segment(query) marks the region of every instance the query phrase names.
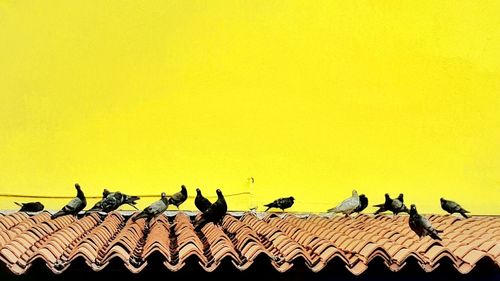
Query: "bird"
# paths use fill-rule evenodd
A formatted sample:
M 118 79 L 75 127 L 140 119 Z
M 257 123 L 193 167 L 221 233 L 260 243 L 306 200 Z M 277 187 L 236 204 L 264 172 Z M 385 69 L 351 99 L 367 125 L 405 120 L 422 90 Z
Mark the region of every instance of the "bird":
M 172 195 L 169 199 L 169 204 L 175 205 L 177 208 L 178 210 L 179 208 L 179 207 L 187 198 L 187 190 L 185 186 L 183 184 L 181 187 L 181 191 L 178 192 Z
M 464 218 L 468 218 L 470 217 L 465 214 L 470 212 L 464 209 L 457 203 L 453 201 L 444 199 L 445 198 L 440 198 L 441 208 L 451 214 L 456 213 L 460 213 Z
M 409 213 L 409 211 L 405 205 L 404 204 L 404 196 L 401 192 L 396 199 L 391 199 L 388 193 L 386 193 L 385 196 L 385 202 L 382 204 L 374 205 L 374 207 L 378 207 L 379 209 L 374 213 L 377 214 L 387 211 L 390 211 L 397 215 L 398 213 L 403 212 Z
M 55 218 L 66 215 L 75 215 L 75 216 L 86 207 L 87 203 L 85 196 L 79 184 L 77 183 L 76 182 L 75 186 L 77 193 L 76 197 L 74 198 L 69 202 L 59 211 L 55 213 L 51 216 L 51 219 L 55 219 Z
M 360 203 L 359 206 L 352 212 L 359 213 L 365 209 L 368 205 L 368 199 L 364 194 L 360 194 L 362 195 L 359 195 L 359 199 Z
M 31 202 L 23 203 L 13 202 L 17 205 L 21 207 L 19 211 L 22 212 L 38 212 L 43 210 L 44 209 L 44 205 L 40 202 Z
M 439 236 L 438 234 L 443 232 L 443 231 L 435 229 L 432 226 L 428 219 L 418 213 L 415 204 L 412 204 L 411 207 L 410 211 L 409 224 L 410 228 L 421 238 L 426 236 L 427 235 L 428 235 L 432 238 L 438 240 L 442 240 Z
M 343 201 L 337 206 L 334 208 L 328 209 L 327 212 L 338 213 L 342 213 L 346 215 L 346 217 L 353 213 L 356 208 L 360 205 L 360 202 L 359 197 L 356 190 L 352 190 L 352 196 L 348 198 Z
M 203 212 L 199 220 L 196 221 L 194 225 L 196 231 L 200 231 L 203 227 L 205 225 L 210 222 L 215 223 L 220 223 L 225 215 L 227 211 L 227 204 L 223 195 L 220 189 L 217 189 L 216 192 L 218 197 L 217 201 L 212 204 L 205 212 Z
M 101 200 L 97 202 L 94 206 L 85 212 L 85 214 L 88 214 L 92 212 L 98 212 L 102 210 L 102 204 L 104 200 L 111 192 L 107 189 L 103 189 L 102 198 Z
M 404 205 L 404 200 L 403 196 L 404 196 L 401 192 L 396 199 L 393 199 L 391 204 L 390 211 L 397 215 L 398 214 L 401 212 L 404 212 L 409 213 L 409 212 L 408 208 Z
M 130 196 L 120 192 L 121 191 L 111 192 L 104 188 L 103 195 L 103 199 L 96 203 L 91 209 L 86 212 L 86 214 L 93 212 L 103 212 L 107 213 L 115 210 L 119 208 L 122 204 L 127 204 L 131 206 L 136 209 L 135 205 L 136 203 L 135 201 L 141 198 L 137 196 Z
M 161 199 L 159 200 L 154 202 L 138 214 L 133 217 L 132 218 L 133 223 L 134 222 L 142 218 L 146 218 L 147 223 L 148 222 L 153 218 L 163 213 L 168 208 L 169 202 L 168 198 L 165 192 L 161 192 Z
M 273 201 L 273 202 L 263 206 L 267 207 L 267 209 L 263 212 L 267 212 L 270 208 L 278 208 L 282 210 L 283 211 L 286 209 L 291 207 L 294 203 L 294 197 L 288 197 L 286 198 L 280 198 Z
M 200 189 L 198 187 L 196 190 L 197 194 L 195 198 L 195 205 L 203 214 L 212 204 L 207 198 L 203 197 L 203 196 Z

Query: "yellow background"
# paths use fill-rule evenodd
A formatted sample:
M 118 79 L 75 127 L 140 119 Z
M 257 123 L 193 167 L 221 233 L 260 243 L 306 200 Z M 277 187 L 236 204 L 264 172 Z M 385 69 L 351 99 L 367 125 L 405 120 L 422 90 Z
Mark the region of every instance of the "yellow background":
M 98 196 L 104 187 L 134 194 L 173 193 L 186 183 L 191 194 L 198 185 L 210 196 L 218 186 L 226 193 L 249 192 L 248 177 L 255 177 L 254 198 L 245 195 L 228 198 L 229 209 L 247 209 L 253 199 L 260 205 L 281 196 L 295 195 L 296 202 L 291 211 L 323 211 L 349 196 L 353 188 L 368 195 L 371 205 L 382 202 L 385 191 L 394 196 L 404 191 L 407 204 L 416 203 L 421 213 L 440 213 L 439 197 L 443 196 L 457 201 L 475 214 L 499 214 L 500 182 L 500 1 L 198 1 L 1 1 L 0 9 L 0 193 L 74 196 L 73 182 L 79 182 L 88 196 Z M 0 209 L 16 209 L 12 198 L 0 198 Z M 57 209 L 68 200 L 43 200 L 49 209 Z M 156 198 L 144 198 L 139 205 L 143 207 Z M 184 208 L 194 208 L 191 201 Z

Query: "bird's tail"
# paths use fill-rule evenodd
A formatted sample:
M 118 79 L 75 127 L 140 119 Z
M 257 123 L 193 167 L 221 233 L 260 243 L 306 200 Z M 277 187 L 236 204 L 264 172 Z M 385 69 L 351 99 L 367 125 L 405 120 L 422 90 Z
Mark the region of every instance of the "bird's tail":
M 439 230 L 434 230 L 436 231 L 431 231 L 429 234 L 431 238 L 438 240 L 442 241 L 440 240 L 443 240 L 438 236 L 438 232 L 439 233 L 443 232 Z
M 373 214 L 377 214 L 376 215 L 381 213 L 385 211 L 386 210 L 382 207 L 384 206 L 379 206 L 379 209 Z
M 143 218 L 147 218 L 149 216 L 146 213 L 142 212 L 137 215 L 133 217 L 132 216 L 132 221 L 134 222 L 138 220 L 139 219 Z
M 14 202 L 15 204 L 21 207 L 23 207 L 23 204 L 22 203 Z
M 386 205 L 383 203 L 381 204 L 373 205 L 373 207 L 377 207 L 380 208 Z
M 134 205 L 138 202 L 134 202 L 140 199 L 140 197 L 136 196 L 126 196 L 126 197 L 124 201 L 125 204 Z
M 409 215 L 410 211 L 406 206 L 403 206 L 402 210 L 400 211 L 403 212 L 408 213 Z
M 55 219 L 66 214 L 65 213 L 63 210 L 61 210 L 55 213 L 51 216 L 51 219 Z
M 337 210 L 336 211 L 336 206 L 335 208 L 331 208 L 327 210 L 327 212 L 332 213 L 334 213 L 335 214 Z
M 140 199 L 140 197 L 136 196 L 126 196 L 125 201 L 124 199 L 124 204 L 128 204 L 129 205 L 137 210 L 139 209 L 134 205 L 138 202 L 134 202 Z
M 465 214 L 468 213 L 467 211 L 463 210 L 461 210 L 460 213 L 464 218 L 469 218 L 469 216 Z
M 86 211 L 85 210 L 84 216 L 90 215 L 90 214 L 95 212 L 99 212 L 104 211 L 100 208 L 92 208 L 90 209 Z
M 195 222 L 194 226 L 196 231 L 200 231 L 208 222 L 202 215 L 201 218 L 197 221 Z

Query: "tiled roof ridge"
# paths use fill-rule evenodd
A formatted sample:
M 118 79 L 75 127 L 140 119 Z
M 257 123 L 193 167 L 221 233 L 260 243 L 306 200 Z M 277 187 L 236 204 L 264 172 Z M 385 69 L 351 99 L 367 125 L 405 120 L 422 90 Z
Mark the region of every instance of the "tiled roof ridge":
M 75 259 L 82 259 L 94 271 L 101 271 L 114 259 L 120 260 L 129 271 L 137 273 L 145 268 L 151 255 L 160 255 L 167 270 L 178 271 L 194 259 L 207 272 L 217 269 L 224 259 L 228 259 L 237 269 L 244 270 L 251 266 L 258 257 L 265 257 L 276 270 L 285 272 L 299 262 L 316 272 L 321 270 L 335 258 L 340 259 L 349 271 L 357 275 L 366 271 L 373 260 L 378 256 L 391 271 L 398 271 L 404 267 L 409 259 L 415 259 L 424 271 L 433 271 L 446 257 L 460 273 L 469 273 L 481 259 L 488 259 L 500 267 L 500 218 L 483 216 L 464 219 L 448 215 L 432 215 L 428 216 L 434 227 L 443 230 L 441 242 L 428 237 L 420 239 L 408 228 L 408 216 L 367 215 L 363 214 L 354 218 L 339 216 L 331 218 L 316 215 L 300 216 L 289 214 L 262 214 L 245 213 L 240 217 L 230 214 L 226 215 L 221 226 L 207 224 L 198 232 L 194 230 L 192 217 L 181 211 L 172 216 L 162 215 L 146 226 L 144 219 L 133 222 L 121 213 L 114 211 L 103 217 L 95 214 L 77 219 L 71 216 L 63 216 L 51 221 L 48 211 L 31 216 L 19 212 L 0 215 L 0 259 L 14 274 L 21 274 L 27 271 L 36 259 L 41 259 L 53 273 L 60 273 L 66 270 Z

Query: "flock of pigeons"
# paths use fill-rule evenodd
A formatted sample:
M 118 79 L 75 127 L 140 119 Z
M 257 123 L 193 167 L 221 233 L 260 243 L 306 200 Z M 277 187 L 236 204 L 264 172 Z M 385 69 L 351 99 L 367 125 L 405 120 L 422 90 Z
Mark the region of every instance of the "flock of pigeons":
M 428 235 L 434 239 L 441 240 L 439 235 L 442 231 L 433 228 L 429 220 L 417 212 L 416 206 L 412 204 L 409 209 L 405 206 L 404 201 L 403 194 L 399 194 L 398 198 L 392 198 L 386 193 L 384 203 L 375 205 L 378 209 L 374 214 L 379 214 L 383 212 L 389 211 L 396 215 L 400 213 L 409 213 L 409 227 L 421 238 Z M 194 223 L 195 230 L 200 231 L 202 227 L 208 223 L 220 224 L 227 211 L 227 204 L 223 195 L 220 189 L 216 189 L 217 200 L 213 203 L 202 195 L 201 191 L 198 187 L 196 190 L 197 194 L 194 203 L 201 213 Z M 179 206 L 186 201 L 188 197 L 187 189 L 183 184 L 180 191 L 169 197 L 163 191 L 160 200 L 156 201 L 131 218 L 133 222 L 144 218 L 148 227 L 151 220 L 166 211 L 169 205 L 175 205 L 179 210 Z M 94 212 L 108 213 L 117 209 L 122 205 L 127 204 L 135 208 L 136 202 L 140 197 L 127 195 L 118 191 L 114 192 L 104 189 L 102 199 L 83 214 L 87 215 Z M 354 213 L 359 213 L 365 209 L 368 205 L 368 198 L 363 194 L 359 195 L 354 189 L 351 196 L 335 207 L 326 211 L 331 214 L 342 213 L 348 216 Z M 74 184 L 78 194 L 60 210 L 51 216 L 52 219 L 66 215 L 76 215 L 86 207 L 87 203 L 86 198 L 79 184 Z M 440 201 L 442 209 L 451 214 L 456 213 L 460 213 L 463 217 L 468 218 L 467 214 L 468 212 L 455 202 L 441 198 Z M 294 203 L 295 197 L 280 198 L 263 206 L 267 207 L 266 212 L 272 208 L 278 208 L 283 211 L 291 207 Z M 44 205 L 39 202 L 20 203 L 14 202 L 21 207 L 20 211 L 33 212 L 37 212 L 44 209 Z

